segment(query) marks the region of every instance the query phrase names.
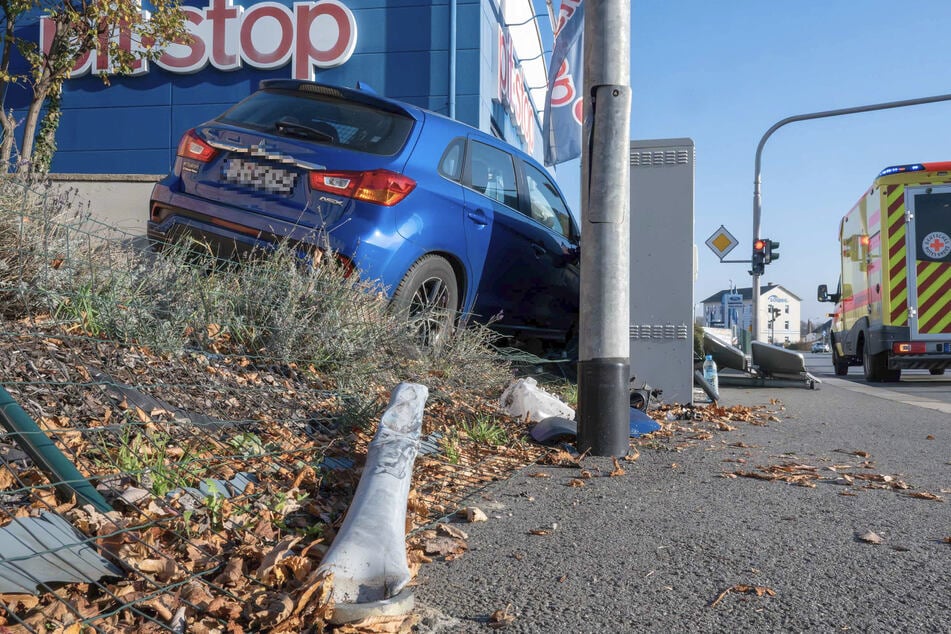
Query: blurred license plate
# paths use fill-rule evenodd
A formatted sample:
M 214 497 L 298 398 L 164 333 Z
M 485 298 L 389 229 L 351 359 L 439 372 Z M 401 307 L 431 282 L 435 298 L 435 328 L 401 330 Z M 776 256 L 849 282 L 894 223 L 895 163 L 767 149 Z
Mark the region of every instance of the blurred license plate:
M 223 180 L 227 182 L 237 184 L 272 193 L 287 194 L 293 192 L 298 177 L 295 172 L 240 158 L 233 158 L 225 162 L 222 173 Z

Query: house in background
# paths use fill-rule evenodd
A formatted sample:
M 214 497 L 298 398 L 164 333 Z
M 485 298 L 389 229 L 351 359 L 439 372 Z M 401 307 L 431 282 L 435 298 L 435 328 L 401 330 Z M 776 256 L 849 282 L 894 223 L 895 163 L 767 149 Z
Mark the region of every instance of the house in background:
M 800 339 L 801 298 L 780 285 L 772 283 L 760 288 L 759 313 L 758 317 L 759 333 L 755 340 L 783 345 L 799 343 Z M 752 287 L 736 289 L 725 289 L 710 296 L 701 302 L 703 310 L 703 325 L 712 328 L 727 328 L 733 330 L 743 330 L 752 334 Z

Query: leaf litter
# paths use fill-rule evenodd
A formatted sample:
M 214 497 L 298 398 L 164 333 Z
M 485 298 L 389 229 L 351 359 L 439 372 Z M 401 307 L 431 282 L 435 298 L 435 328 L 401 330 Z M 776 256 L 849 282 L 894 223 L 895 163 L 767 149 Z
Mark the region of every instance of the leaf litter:
M 776 591 L 768 587 L 743 584 L 736 584 L 724 590 L 710 603 L 708 607 L 712 608 L 717 606 L 726 596 L 732 593 L 741 593 L 754 594 L 758 597 L 768 596 L 771 597 L 776 596 Z

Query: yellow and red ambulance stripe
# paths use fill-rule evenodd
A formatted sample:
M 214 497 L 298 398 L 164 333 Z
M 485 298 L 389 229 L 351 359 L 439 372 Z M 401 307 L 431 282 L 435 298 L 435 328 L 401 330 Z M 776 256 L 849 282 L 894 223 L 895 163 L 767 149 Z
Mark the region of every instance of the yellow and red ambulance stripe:
M 951 333 L 951 263 L 945 262 L 923 261 L 916 261 L 917 283 L 918 313 L 918 331 L 922 334 L 942 334 Z
M 885 247 L 887 251 L 889 267 L 887 272 L 889 291 L 884 299 L 883 314 L 891 325 L 900 326 L 908 324 L 908 309 L 906 253 L 906 231 L 904 193 L 904 187 L 900 185 L 888 185 L 885 189 L 886 225 L 887 238 Z

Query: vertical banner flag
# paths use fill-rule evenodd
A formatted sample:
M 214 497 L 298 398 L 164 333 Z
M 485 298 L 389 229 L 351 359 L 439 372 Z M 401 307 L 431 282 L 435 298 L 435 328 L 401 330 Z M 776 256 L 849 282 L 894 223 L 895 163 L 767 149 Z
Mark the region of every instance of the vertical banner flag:
M 583 0 L 562 0 L 554 35 L 554 43 L 548 75 L 549 83 L 545 103 L 543 133 L 546 165 L 554 165 L 581 156 L 581 130 L 583 114 L 583 29 L 584 23 Z

